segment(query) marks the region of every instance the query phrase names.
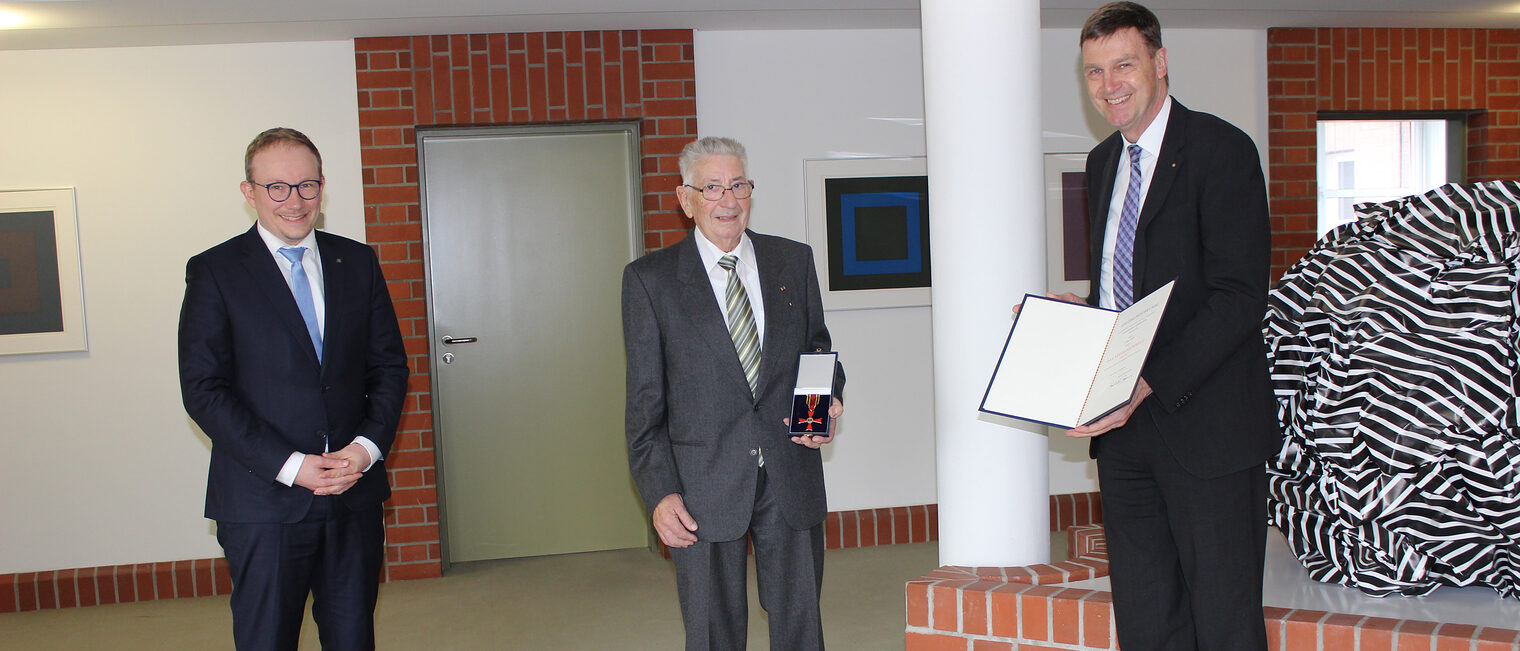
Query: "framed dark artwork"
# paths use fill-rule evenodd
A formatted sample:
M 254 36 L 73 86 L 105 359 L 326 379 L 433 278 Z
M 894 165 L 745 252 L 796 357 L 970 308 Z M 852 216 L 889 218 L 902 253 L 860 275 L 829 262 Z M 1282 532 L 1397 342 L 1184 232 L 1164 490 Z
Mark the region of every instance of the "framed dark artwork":
M 1070 292 L 1082 297 L 1090 292 L 1090 258 L 1085 166 L 1086 154 L 1046 154 L 1044 158 L 1044 171 L 1047 253 L 1047 290 L 1056 293 Z
M 808 216 L 808 241 L 813 247 L 826 309 L 855 309 L 928 305 L 932 283 L 931 270 L 928 185 L 923 157 L 906 158 L 806 160 Z
M 73 189 L 0 191 L 0 354 L 87 351 Z

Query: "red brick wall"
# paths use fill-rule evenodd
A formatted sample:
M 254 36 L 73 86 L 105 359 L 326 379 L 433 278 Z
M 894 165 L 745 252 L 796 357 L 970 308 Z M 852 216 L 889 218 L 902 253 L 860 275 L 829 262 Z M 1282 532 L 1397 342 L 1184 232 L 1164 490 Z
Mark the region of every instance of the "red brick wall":
M 231 584 L 225 559 L 215 558 L 129 565 L 0 574 L 0 613 L 189 597 L 230 594 Z M 828 549 L 938 541 L 936 504 L 830 512 L 825 523 L 825 538 Z M 1102 508 L 1098 492 L 1050 495 L 1050 530 L 1054 532 L 1101 522 Z M 1071 537 L 1073 555 L 1087 555 L 1089 546 L 1081 536 Z M 428 559 L 409 561 L 403 556 L 392 564 L 408 563 L 408 571 L 429 567 Z M 425 546 L 413 543 L 404 545 L 407 549 L 432 550 L 437 542 L 428 542 Z M 1073 575 L 1052 567 L 1062 580 Z M 393 526 L 427 526 L 402 522 Z M 392 571 L 392 578 L 407 578 L 400 573 Z
M 1108 574 L 1108 560 L 1102 526 L 1079 526 L 1068 529 L 1069 561 L 1018 567 L 978 567 L 946 566 L 907 582 L 905 590 L 906 610 L 905 648 L 909 651 L 954 651 L 1111 650 L 1118 649 L 1110 591 L 1068 585 Z M 1495 651 L 1520 649 L 1520 630 L 1368 616 L 1267 606 L 1262 611 L 1270 651 L 1393 651 L 1411 649 L 1469 649 Z
M 697 134 L 692 34 L 689 30 L 606 31 L 363 38 L 355 40 L 366 237 L 377 250 L 395 303 L 413 372 L 400 432 L 387 462 L 395 494 L 387 506 L 387 580 L 440 576 L 441 552 L 430 385 L 415 127 L 419 126 L 640 120 L 646 248 L 653 249 L 678 241 L 691 226 L 680 213 L 671 190 L 680 183 L 676 160 L 680 148 Z
M 1308 250 L 1316 238 L 1316 113 L 1320 111 L 1415 111 L 1483 109 L 1468 122 L 1468 181 L 1520 177 L 1520 30 L 1472 29 L 1277 28 L 1268 30 L 1269 188 L 1274 237 L 1273 278 L 1279 277 Z
M 91 606 L 133 602 L 230 594 L 231 584 L 226 559 L 219 557 L 211 559 L 201 559 L 17 573 L 0 575 L 0 614 L 27 611 Z

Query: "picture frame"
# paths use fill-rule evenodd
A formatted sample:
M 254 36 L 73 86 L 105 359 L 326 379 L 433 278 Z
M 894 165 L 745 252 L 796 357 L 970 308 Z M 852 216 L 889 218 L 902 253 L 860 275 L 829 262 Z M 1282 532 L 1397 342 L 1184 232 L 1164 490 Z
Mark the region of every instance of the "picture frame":
M 927 166 L 925 157 L 828 159 L 805 160 L 807 241 L 812 247 L 825 310 L 839 310 L 929 306 L 932 284 L 929 239 Z
M 88 351 L 74 188 L 52 188 L 28 190 L 0 190 L 0 355 Z
M 1085 297 L 1091 290 L 1090 267 L 1090 247 L 1086 192 L 1085 153 L 1053 153 L 1044 155 L 1044 170 L 1047 258 L 1047 291 L 1055 293 L 1068 292 Z

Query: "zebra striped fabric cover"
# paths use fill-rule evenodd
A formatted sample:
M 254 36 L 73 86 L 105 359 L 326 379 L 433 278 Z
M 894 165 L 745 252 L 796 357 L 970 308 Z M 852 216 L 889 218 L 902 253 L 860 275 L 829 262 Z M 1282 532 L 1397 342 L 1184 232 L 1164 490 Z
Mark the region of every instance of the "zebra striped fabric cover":
M 1439 188 L 1423 195 L 1355 207 L 1360 220 L 1327 234 L 1271 291 L 1264 327 L 1285 441 L 1278 457 L 1268 462 L 1270 520 L 1285 534 L 1289 545 L 1315 580 L 1353 586 L 1376 596 L 1428 594 L 1443 585 L 1488 585 L 1507 597 L 1520 598 L 1520 435 L 1517 431 L 1517 264 L 1520 260 L 1520 182 L 1502 181 Z

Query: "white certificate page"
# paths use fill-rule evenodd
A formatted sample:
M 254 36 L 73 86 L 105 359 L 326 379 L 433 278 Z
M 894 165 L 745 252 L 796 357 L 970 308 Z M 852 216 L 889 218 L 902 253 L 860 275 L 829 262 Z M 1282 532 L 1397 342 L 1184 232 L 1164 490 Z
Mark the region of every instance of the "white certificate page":
M 1031 295 L 1026 296 L 982 404 L 981 410 L 1069 429 L 1090 422 L 1129 401 L 1173 285 L 1169 283 L 1123 312 L 1119 312 Z

